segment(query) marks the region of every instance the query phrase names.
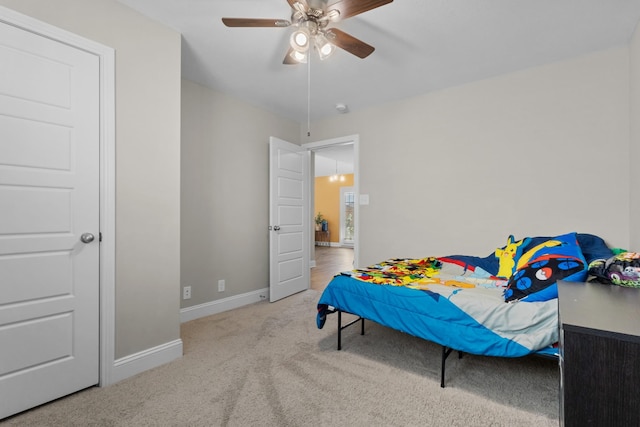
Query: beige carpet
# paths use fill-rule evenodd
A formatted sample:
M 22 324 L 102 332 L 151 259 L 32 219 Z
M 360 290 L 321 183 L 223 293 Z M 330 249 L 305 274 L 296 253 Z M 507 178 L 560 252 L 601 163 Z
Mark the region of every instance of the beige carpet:
M 336 351 L 336 315 L 330 316 L 324 329 L 318 330 L 315 323 L 316 303 L 320 293 L 310 290 L 275 303 L 263 302 L 183 324 L 184 358 L 105 388 L 92 388 L 5 420 L 7 426 L 390 426 L 558 426 L 558 368 L 556 362 L 539 358 L 504 359 L 472 356 L 450 357 L 447 364 L 447 388 L 439 387 L 440 347 L 368 321 L 365 336 L 360 336 L 357 326 L 343 332 L 343 351 Z

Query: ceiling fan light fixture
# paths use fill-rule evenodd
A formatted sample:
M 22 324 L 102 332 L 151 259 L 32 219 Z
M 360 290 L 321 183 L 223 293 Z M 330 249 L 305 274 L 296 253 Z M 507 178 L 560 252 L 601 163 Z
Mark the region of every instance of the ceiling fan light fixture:
M 301 52 L 296 50 L 292 50 L 289 56 L 295 61 L 299 63 L 307 63 L 307 53 L 305 52 Z
M 305 5 L 300 2 L 295 2 L 290 6 L 296 11 L 304 14 L 306 12 L 306 8 Z
M 393 0 L 299 0 L 287 0 L 291 14 L 291 21 L 279 19 L 251 18 L 222 18 L 222 23 L 228 27 L 294 27 L 294 31 L 290 36 L 290 46 L 283 60 L 283 64 L 288 65 L 298 62 L 308 62 L 311 45 L 316 49 L 321 60 L 327 58 L 338 47 L 360 58 L 367 58 L 376 48 L 336 28 L 328 28 L 330 22 L 337 22 L 360 14 L 387 4 L 393 2 Z M 294 50 L 300 53 L 291 54 Z
M 303 19 L 307 16 L 303 13 L 298 11 L 293 11 L 291 18 L 291 20 L 294 24 L 298 24 L 303 21 Z
M 314 43 L 319 55 L 320 59 L 323 60 L 330 56 L 335 50 L 335 46 L 329 42 L 327 38 L 321 33 L 318 33 L 314 38 Z
M 310 35 L 309 31 L 305 28 L 300 28 L 292 33 L 290 40 L 290 44 L 292 48 L 296 51 L 300 52 L 304 52 L 308 51 L 310 39 Z
M 340 11 L 336 9 L 333 9 L 326 12 L 325 16 L 327 20 L 334 22 L 338 20 L 340 16 Z

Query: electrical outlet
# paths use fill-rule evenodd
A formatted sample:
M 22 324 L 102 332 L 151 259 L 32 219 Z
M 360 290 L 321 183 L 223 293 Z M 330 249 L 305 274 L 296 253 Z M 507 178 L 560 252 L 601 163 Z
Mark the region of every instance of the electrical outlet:
M 225 290 L 225 281 L 226 280 L 222 279 L 218 281 L 218 292 L 224 292 Z
M 185 286 L 183 289 L 183 299 L 186 300 L 191 298 L 191 286 Z

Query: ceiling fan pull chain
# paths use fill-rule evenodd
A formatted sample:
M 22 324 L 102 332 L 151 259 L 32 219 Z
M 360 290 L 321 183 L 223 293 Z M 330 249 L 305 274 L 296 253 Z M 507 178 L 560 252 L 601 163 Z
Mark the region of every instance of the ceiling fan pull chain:
M 307 60 L 307 102 L 307 135 L 309 138 L 311 134 L 310 129 L 310 119 L 311 97 L 311 56 L 309 53 Z

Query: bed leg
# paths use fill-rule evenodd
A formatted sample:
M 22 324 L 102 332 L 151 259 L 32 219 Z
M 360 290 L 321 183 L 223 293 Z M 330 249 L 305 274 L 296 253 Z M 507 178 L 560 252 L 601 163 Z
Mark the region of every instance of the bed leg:
M 356 319 L 349 322 L 343 326 L 342 323 L 342 310 L 337 309 L 333 312 L 338 312 L 338 345 L 337 349 L 341 351 L 341 331 L 346 328 L 359 322 L 361 322 L 361 335 L 364 335 L 365 326 L 364 325 L 364 318 L 360 316 Z
M 342 311 L 340 310 L 338 310 L 338 338 L 337 349 L 338 351 L 341 350 L 341 334 L 342 328 L 341 317 Z
M 453 350 L 452 348 L 448 348 L 444 346 L 442 346 L 442 350 L 441 371 L 441 385 L 440 383 L 441 388 L 445 388 L 445 370 L 446 360 L 447 358 Z

